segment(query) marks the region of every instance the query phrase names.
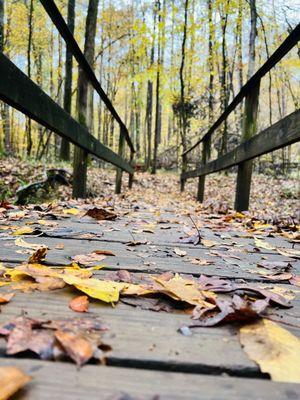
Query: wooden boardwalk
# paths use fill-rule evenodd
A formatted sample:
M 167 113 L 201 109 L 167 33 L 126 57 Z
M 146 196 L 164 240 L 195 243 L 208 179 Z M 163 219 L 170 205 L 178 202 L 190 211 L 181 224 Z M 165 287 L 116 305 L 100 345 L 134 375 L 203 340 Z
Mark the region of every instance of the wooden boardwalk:
M 28 355 L 22 357 L 5 355 L 5 342 L 0 340 L 0 366 L 11 365 L 20 367 L 34 378 L 15 398 L 35 400 L 54 399 L 112 399 L 116 400 L 169 399 L 300 399 L 300 385 L 271 382 L 260 370 L 256 363 L 250 360 L 241 347 L 238 337 L 238 326 L 233 324 L 195 330 L 191 336 L 184 336 L 177 331 L 181 325 L 191 323 L 190 315 L 179 313 L 155 312 L 119 302 L 114 308 L 96 300 L 91 302 L 88 316 L 99 316 L 110 328 L 104 335 L 105 341 L 113 347 L 107 356 L 107 365 L 85 365 L 79 370 L 69 361 L 42 361 Z M 94 272 L 97 277 L 109 277 L 115 271 L 122 269 L 129 271 L 135 276 L 173 271 L 182 274 L 217 276 L 243 283 L 251 283 L 258 286 L 279 287 L 283 290 L 292 290 L 295 297 L 291 309 L 274 309 L 272 314 L 275 319 L 282 319 L 291 325 L 283 326 L 300 338 L 300 288 L 289 284 L 267 280 L 254 271 L 259 260 L 290 260 L 294 274 L 300 274 L 300 261 L 278 254 L 277 250 L 256 249 L 254 239 L 233 223 L 230 230 L 214 215 L 203 215 L 201 234 L 204 239 L 215 241 L 215 245 L 210 248 L 201 245 L 185 244 L 180 241 L 186 227 L 192 228 L 189 217 L 177 216 L 173 206 L 167 207 L 159 215 L 157 206 L 152 208 L 142 207 L 135 209 L 123 209 L 123 215 L 115 221 L 104 221 L 100 223 L 90 218 L 75 216 L 60 216 L 55 222 L 55 228 L 39 224 L 42 215 L 31 210 L 28 217 L 17 221 L 1 221 L 10 227 L 27 225 L 43 232 L 40 236 L 22 236 L 27 242 L 44 244 L 50 247 L 45 264 L 59 266 L 68 265 L 72 256 L 89 253 L 95 250 L 111 250 L 116 257 L 106 257 L 104 269 Z M 74 316 L 74 312 L 68 308 L 68 302 L 76 295 L 76 290 L 64 289 L 45 292 L 17 293 L 10 303 L 1 308 L 0 323 L 8 322 L 25 311 L 32 318 L 53 319 Z M 23 254 L 15 244 L 15 237 L 9 231 L 1 230 L 0 260 L 6 265 L 15 266 L 28 259 L 28 254 Z M 264 238 L 271 246 L 292 249 L 292 244 L 286 239 L 276 236 Z M 212 265 L 197 265 L 190 263 L 193 258 L 212 260 Z M 134 237 L 135 241 L 148 242 L 132 247 L 127 245 Z M 187 252 L 183 258 L 174 253 L 175 247 Z M 64 243 L 64 250 L 56 249 L 56 245 Z M 209 220 L 214 223 L 208 226 Z

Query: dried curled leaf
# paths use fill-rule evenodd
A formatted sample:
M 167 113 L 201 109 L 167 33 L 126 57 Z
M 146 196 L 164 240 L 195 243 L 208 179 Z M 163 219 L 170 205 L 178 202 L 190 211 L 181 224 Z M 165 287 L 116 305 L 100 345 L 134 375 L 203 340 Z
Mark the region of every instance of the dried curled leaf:
M 20 389 L 28 383 L 32 378 L 24 373 L 22 370 L 16 367 L 9 366 L 5 367 L 0 367 L 0 400 L 8 400 L 12 396 Z
M 77 296 L 70 301 L 69 305 L 70 309 L 71 309 L 76 312 L 88 312 L 89 302 L 88 296 Z
M 117 217 L 117 215 L 113 213 L 102 208 L 99 208 L 95 207 L 93 208 L 88 210 L 86 214 L 85 215 L 89 216 L 97 220 L 115 220 Z
M 109 346 L 102 345 L 101 336 L 101 332 L 108 329 L 98 318 L 75 318 L 63 320 L 43 321 L 21 316 L 1 326 L 0 327 L 0 335 L 4 336 L 7 341 L 6 354 L 16 354 L 26 351 L 30 351 L 36 354 L 42 359 L 55 359 L 63 355 L 67 355 L 80 366 L 89 361 L 91 358 L 102 359 L 103 355 L 102 349 L 110 350 Z
M 47 253 L 48 249 L 47 247 L 41 247 L 35 251 L 30 257 L 28 260 L 28 263 L 38 263 L 42 261 L 45 257 Z
M 300 370 L 299 366 L 300 354 L 300 340 L 288 331 L 272 321 L 263 319 L 254 323 L 243 326 L 240 330 L 239 338 L 244 350 L 250 358 L 258 364 L 262 372 L 269 373 L 273 381 L 300 383 Z

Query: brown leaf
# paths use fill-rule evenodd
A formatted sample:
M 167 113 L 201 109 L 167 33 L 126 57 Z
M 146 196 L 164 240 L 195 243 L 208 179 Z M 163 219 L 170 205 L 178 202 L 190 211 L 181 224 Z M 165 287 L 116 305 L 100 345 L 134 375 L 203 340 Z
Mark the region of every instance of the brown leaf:
M 40 263 L 45 257 L 47 253 L 48 249 L 47 247 L 41 247 L 35 251 L 30 257 L 28 261 L 28 263 L 32 264 L 36 263 Z
M 87 340 L 83 335 L 65 331 L 58 330 L 54 333 L 56 338 L 62 346 L 65 351 L 71 359 L 73 359 L 78 366 L 81 366 L 87 362 L 93 357 L 94 351 L 92 343 Z
M 96 263 L 97 262 L 103 261 L 106 257 L 106 256 L 102 254 L 98 254 L 94 252 L 93 253 L 78 255 L 72 257 L 72 260 L 82 265 L 91 265 Z
M 32 378 L 24 373 L 21 369 L 10 366 L 5 367 L 0 367 L 0 386 L 1 390 L 0 395 L 0 400 L 8 400 L 12 396 L 20 389 L 28 383 Z
M 300 286 L 300 276 L 298 276 L 294 275 L 292 278 L 291 280 L 290 278 L 290 283 L 296 286 Z
M 107 250 L 95 250 L 91 253 L 94 253 L 98 255 L 114 256 L 116 255 L 111 251 Z
M 86 214 L 85 215 L 89 216 L 97 220 L 115 220 L 117 217 L 117 215 L 102 208 L 99 208 L 95 207 L 93 208 L 88 210 Z
M 69 304 L 70 309 L 71 309 L 76 312 L 87 312 L 88 310 L 89 304 L 89 300 L 88 296 L 82 295 L 84 296 L 78 296 L 72 299 Z
M 199 316 L 200 319 L 194 324 L 189 326 L 189 328 L 214 326 L 223 323 L 227 322 L 246 321 L 250 321 L 258 318 L 262 312 L 266 309 L 268 305 L 268 301 L 264 300 L 257 300 L 253 302 L 245 300 L 238 295 L 234 295 L 231 300 L 224 300 L 218 299 L 216 303 L 217 307 L 215 310 L 210 311 L 206 311 Z M 194 318 L 196 317 L 194 314 Z
M 4 293 L 0 295 L 0 304 L 4 304 L 7 303 L 14 297 L 15 293 Z
M 6 354 L 15 354 L 29 350 L 37 354 L 42 359 L 54 359 L 57 355 L 61 356 L 64 352 L 80 366 L 93 357 L 99 359 L 103 359 L 103 351 L 108 350 L 110 346 L 106 346 L 101 343 L 101 331 L 107 330 L 107 326 L 103 325 L 101 321 L 96 318 L 91 319 L 87 318 L 77 318 L 61 320 L 43 321 L 32 319 L 27 317 L 21 316 L 10 322 L 0 326 L 0 334 L 6 338 L 7 342 Z
M 174 248 L 174 253 L 179 256 L 182 257 L 184 257 L 187 253 L 186 251 L 182 250 L 179 248 Z

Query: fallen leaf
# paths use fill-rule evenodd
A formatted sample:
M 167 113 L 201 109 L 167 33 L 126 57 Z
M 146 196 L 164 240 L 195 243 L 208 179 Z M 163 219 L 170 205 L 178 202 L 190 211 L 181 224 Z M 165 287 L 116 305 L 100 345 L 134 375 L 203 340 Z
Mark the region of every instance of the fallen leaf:
M 97 220 L 115 220 L 117 217 L 117 215 L 102 208 L 99 208 L 95 207 L 93 208 L 88 210 L 85 215 L 89 216 Z
M 218 299 L 216 302 L 216 307 L 212 311 L 204 309 L 204 313 L 203 311 L 196 308 L 193 313 L 193 318 L 199 320 L 194 324 L 189 326 L 189 328 L 204 327 L 208 327 L 217 325 L 221 323 L 241 321 L 250 321 L 258 318 L 263 311 L 267 308 L 268 304 L 267 300 L 262 300 L 250 301 L 246 300 L 235 294 L 231 300 L 224 300 Z
M 16 354 L 26 351 L 31 351 L 38 355 L 42 359 L 55 359 L 63 354 L 67 355 L 80 366 L 87 362 L 92 358 L 103 359 L 103 350 L 110 350 L 110 346 L 103 345 L 101 339 L 101 332 L 108 329 L 98 318 L 76 318 L 61 320 L 46 321 L 38 320 L 23 316 L 16 318 L 12 321 L 0 326 L 0 335 L 4 336 L 7 342 L 6 354 Z
M 106 257 L 106 256 L 102 254 L 98 254 L 94 252 L 84 255 L 77 255 L 72 257 L 72 260 L 82 265 L 88 265 L 95 264 L 95 262 L 103 261 Z
M 13 233 L 14 236 L 24 235 L 28 234 L 32 234 L 34 231 L 34 229 L 33 229 L 28 226 L 23 226 L 25 227 L 22 227 L 18 229 L 16 229 Z
M 299 259 L 300 257 L 300 250 L 293 249 L 281 248 L 277 248 L 278 253 L 284 256 L 288 257 L 295 258 Z
M 8 400 L 12 396 L 20 389 L 28 383 L 32 378 L 24 373 L 22 370 L 16 367 L 9 366 L 5 367 L 1 366 L 0 369 L 0 385 L 1 389 L 0 396 L 0 400 Z
M 179 256 L 182 257 L 186 256 L 187 252 L 183 250 L 182 250 L 179 248 L 174 248 L 174 253 Z
M 93 254 L 102 255 L 111 256 L 115 256 L 115 255 L 112 251 L 106 250 L 95 250 L 91 253 Z
M 211 248 L 209 247 L 213 247 L 217 245 L 218 245 L 218 243 L 214 241 L 205 239 L 202 238 L 200 242 L 202 244 L 206 247 Z
M 1 294 L 0 295 L 0 304 L 4 304 L 7 303 L 14 297 L 15 293 L 3 293 Z
M 66 247 L 65 246 L 62 242 L 61 244 L 57 244 L 55 247 L 55 249 L 62 250 Z
M 63 210 L 63 213 L 67 215 L 77 215 L 81 212 L 78 209 L 74 208 L 69 208 L 71 209 L 67 209 Z
M 177 274 L 176 273 L 175 277 L 167 281 L 159 278 L 160 277 L 153 277 L 154 280 L 162 286 L 161 292 L 171 297 L 176 300 L 184 301 L 192 305 L 199 305 L 211 309 L 215 308 L 215 300 L 216 296 L 213 292 L 199 290 L 196 282 L 191 280 L 184 279 Z
M 255 245 L 255 247 L 264 249 L 269 250 L 276 250 L 276 248 L 268 243 L 268 242 L 262 240 L 256 237 L 254 237 Z
M 70 301 L 69 305 L 70 309 L 71 309 L 76 312 L 88 312 L 89 302 L 88 296 L 77 296 Z
M 41 246 L 41 244 L 35 244 L 26 242 L 25 240 L 21 238 L 17 238 L 15 241 L 15 245 L 21 247 L 34 250 L 38 250 Z M 44 247 L 46 247 L 45 245 Z
M 28 263 L 40 263 L 45 257 L 47 253 L 48 249 L 47 247 L 41 247 L 35 251 L 30 257 L 28 260 Z
M 300 354 L 300 340 L 288 331 L 276 323 L 263 319 L 251 324 L 241 327 L 239 338 L 244 350 L 251 360 L 255 361 L 259 366 L 262 372 L 270 374 L 272 381 L 300 383 L 300 370 L 299 366 Z
M 114 282 L 110 281 L 102 281 L 97 279 L 91 278 L 87 279 L 83 279 L 73 276 L 62 276 L 63 279 L 67 284 L 75 286 L 77 289 L 85 293 L 89 296 L 100 300 L 109 303 L 115 303 L 119 300 L 119 296 L 120 292 L 126 285 L 125 283 Z
M 296 286 L 300 286 L 300 276 L 298 276 L 294 275 L 290 280 L 290 283 Z

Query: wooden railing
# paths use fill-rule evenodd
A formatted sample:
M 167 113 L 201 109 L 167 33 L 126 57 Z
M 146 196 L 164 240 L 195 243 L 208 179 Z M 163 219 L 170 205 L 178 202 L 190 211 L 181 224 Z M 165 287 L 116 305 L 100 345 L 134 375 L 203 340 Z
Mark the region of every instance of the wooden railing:
M 289 115 L 267 129 L 256 135 L 256 125 L 259 95 L 260 81 L 300 40 L 300 23 L 296 27 L 256 73 L 251 77 L 232 101 L 212 126 L 208 130 L 205 135 L 181 155 L 184 157 L 202 143 L 202 162 L 200 166 L 194 170 L 184 171 L 181 175 L 181 187 L 184 187 L 184 183 L 186 179 L 199 177 L 197 199 L 202 202 L 204 198 L 205 180 L 205 175 L 223 170 L 238 164 L 238 171 L 235 204 L 235 210 L 242 211 L 248 210 L 249 203 L 252 169 L 252 160 L 257 157 L 283 147 L 287 146 L 300 140 L 300 112 L 299 110 Z M 211 137 L 232 112 L 241 102 L 245 97 L 245 101 L 243 123 L 243 132 L 242 136 L 243 142 L 232 151 L 224 155 L 213 161 L 208 162 L 210 149 Z
M 88 153 L 109 163 L 117 167 L 116 184 L 116 194 L 121 192 L 122 171 L 129 172 L 129 186 L 132 185 L 134 169 L 132 168 L 133 156 L 135 151 L 127 129 L 125 125 L 102 88 L 91 67 L 84 56 L 53 0 L 40 0 L 51 19 L 57 28 L 80 67 L 84 72 L 87 79 L 97 92 L 104 103 L 120 127 L 119 146 L 117 154 L 104 145 L 88 132 L 87 128 L 80 124 L 29 78 L 11 61 L 2 53 L 0 53 L 0 99 L 35 121 L 76 145 Z M 130 148 L 130 160 L 128 163 L 124 158 L 124 150 L 125 140 Z

